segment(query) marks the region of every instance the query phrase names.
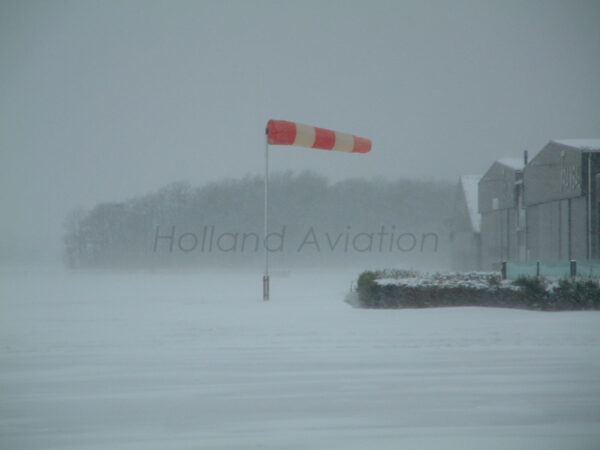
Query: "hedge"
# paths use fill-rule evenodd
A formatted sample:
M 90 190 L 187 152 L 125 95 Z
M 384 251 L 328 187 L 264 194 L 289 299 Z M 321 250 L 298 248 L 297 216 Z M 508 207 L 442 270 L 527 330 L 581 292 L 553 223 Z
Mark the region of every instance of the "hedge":
M 512 282 L 500 281 L 498 274 L 469 274 L 433 275 L 424 278 L 413 272 L 384 270 L 363 272 L 357 281 L 358 306 L 365 308 L 415 308 L 473 306 L 500 307 L 548 311 L 583 310 L 600 310 L 600 287 L 597 281 L 581 279 L 562 279 L 557 282 L 543 278 L 533 277 L 523 277 Z M 391 282 L 379 282 L 384 279 L 391 279 Z

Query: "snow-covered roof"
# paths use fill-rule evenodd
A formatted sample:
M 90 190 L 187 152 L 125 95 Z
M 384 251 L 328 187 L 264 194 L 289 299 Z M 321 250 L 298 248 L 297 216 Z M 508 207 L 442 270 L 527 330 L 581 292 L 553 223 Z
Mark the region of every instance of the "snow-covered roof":
M 497 162 L 505 166 L 515 170 L 522 170 L 524 166 L 524 162 L 523 159 L 517 158 L 505 158 L 497 160 Z
M 600 151 L 600 139 L 566 139 L 564 140 L 557 140 L 551 141 L 558 144 L 569 147 L 581 150 L 592 151 Z
M 458 179 L 466 201 L 468 212 L 472 227 L 475 232 L 480 232 L 481 228 L 481 215 L 478 211 L 478 184 L 482 177 L 478 175 L 463 175 Z

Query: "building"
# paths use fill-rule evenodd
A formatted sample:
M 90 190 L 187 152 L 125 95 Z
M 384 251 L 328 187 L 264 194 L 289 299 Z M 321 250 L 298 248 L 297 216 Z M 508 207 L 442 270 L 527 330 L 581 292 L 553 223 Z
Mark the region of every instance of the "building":
M 502 261 L 539 261 L 554 267 L 570 260 L 587 261 L 600 259 L 600 139 L 552 140 L 528 163 L 526 152 L 524 159 L 504 159 L 494 162 L 478 182 L 477 194 L 471 192 L 474 177 L 461 177 L 456 200 L 453 234 L 453 257 L 456 268 L 462 270 L 474 267 L 472 262 L 477 258 L 477 267 L 484 270 L 498 269 Z M 480 221 L 476 221 L 468 206 L 473 201 L 477 202 Z
M 502 261 L 524 259 L 526 255 L 525 248 L 525 214 L 523 202 L 523 174 L 524 160 L 516 159 L 504 159 L 494 162 L 488 170 L 482 177 L 478 185 L 478 210 L 481 215 L 481 266 L 484 270 L 497 269 Z
M 600 139 L 550 141 L 531 161 L 524 170 L 525 198 L 525 205 L 527 209 L 527 259 L 547 261 L 573 259 L 580 260 L 600 258 L 599 244 L 600 170 Z
M 453 269 L 463 271 L 481 269 L 481 216 L 478 211 L 478 184 L 481 178 L 479 175 L 466 175 L 460 177 L 457 188 L 452 224 L 451 239 L 452 263 Z

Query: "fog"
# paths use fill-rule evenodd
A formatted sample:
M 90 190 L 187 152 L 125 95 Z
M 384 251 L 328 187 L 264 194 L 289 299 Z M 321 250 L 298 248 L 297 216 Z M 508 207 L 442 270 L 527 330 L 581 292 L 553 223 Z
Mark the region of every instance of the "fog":
M 520 158 L 526 148 L 532 156 L 552 139 L 600 137 L 600 2 L 594 1 L 83 1 L 1 1 L 0 7 L 0 448 L 56 449 L 241 448 L 555 448 L 592 449 L 600 442 L 600 314 L 596 311 L 545 312 L 476 307 L 432 308 L 431 295 L 415 309 L 372 309 L 353 307 L 365 292 L 394 290 L 363 270 L 395 268 L 436 272 L 463 258 L 465 271 L 478 242 L 477 175 L 458 188 L 458 176 L 483 174 L 497 158 Z M 269 236 L 263 241 L 265 127 L 269 119 L 294 121 L 372 139 L 372 151 L 364 154 L 270 145 Z M 568 285 L 561 281 L 564 295 L 599 292 L 595 283 Z M 522 182 L 501 166 L 507 192 L 522 193 Z M 490 274 L 489 289 L 516 287 Z M 265 245 L 270 251 L 270 279 L 263 276 Z
M 460 174 L 481 173 L 498 157 L 519 156 L 524 148 L 536 152 L 552 138 L 595 137 L 600 127 L 600 28 L 600 6 L 597 1 L 579 2 L 545 1 L 533 2 L 279 2 L 257 1 L 231 2 L 1 2 L 0 6 L 0 200 L 2 207 L 0 246 L 2 259 L 61 259 L 65 217 L 76 208 L 90 210 L 102 202 L 121 202 L 151 193 L 179 180 L 199 188 L 210 182 L 262 175 L 265 125 L 269 118 L 292 120 L 352 133 L 373 139 L 373 152 L 363 156 L 285 147 L 271 149 L 271 168 L 275 172 L 311 170 L 333 183 L 347 179 L 388 180 L 409 179 L 455 181 Z

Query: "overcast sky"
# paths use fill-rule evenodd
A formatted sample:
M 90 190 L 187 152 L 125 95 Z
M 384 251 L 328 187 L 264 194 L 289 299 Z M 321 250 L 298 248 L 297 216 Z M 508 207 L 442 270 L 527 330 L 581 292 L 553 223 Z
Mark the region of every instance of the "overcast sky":
M 247 1 L 235 2 L 115 1 L 0 1 L 0 197 L 2 212 L 0 247 L 9 248 L 37 247 L 51 243 L 58 249 L 65 213 L 77 206 L 89 208 L 102 201 L 121 201 L 181 179 L 197 185 L 226 177 L 263 173 L 264 127 L 269 118 L 293 120 L 372 138 L 374 150 L 366 156 L 293 148 L 271 147 L 272 170 L 315 170 L 335 180 L 352 177 L 395 179 L 399 177 L 454 180 L 461 174 L 482 174 L 496 158 L 520 156 L 524 148 L 537 153 L 551 138 L 600 138 L 600 1 L 390 1 Z

